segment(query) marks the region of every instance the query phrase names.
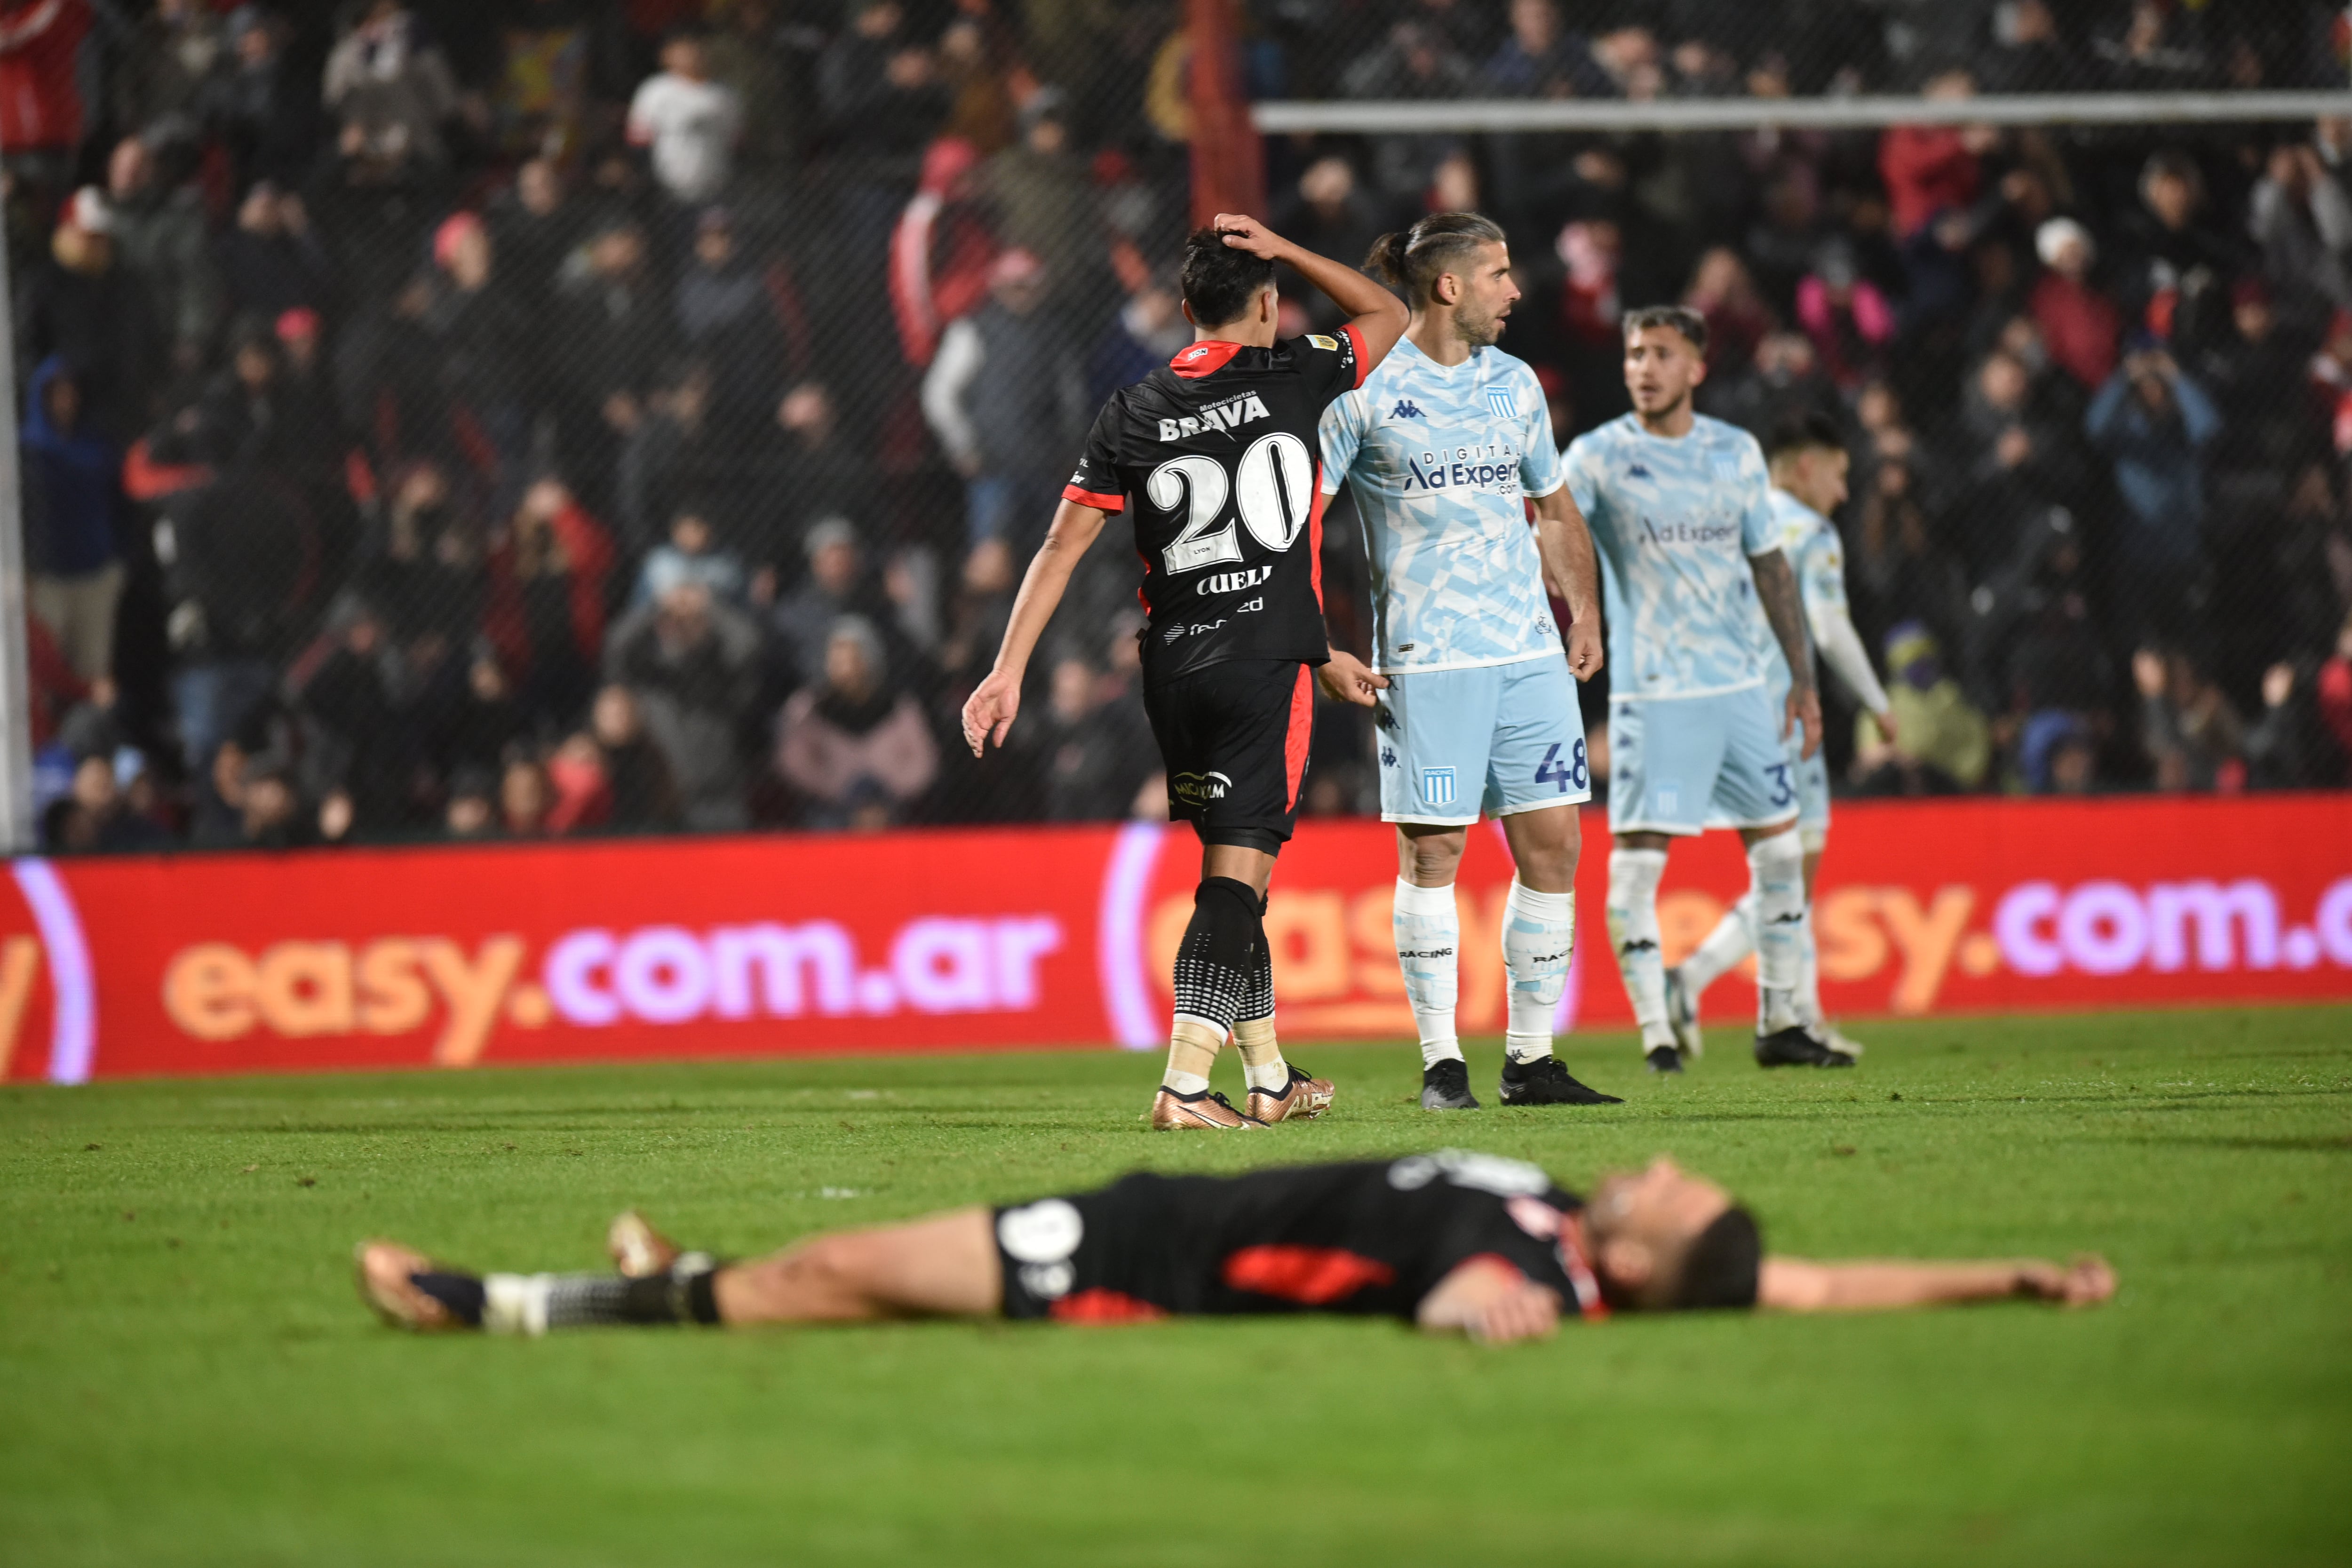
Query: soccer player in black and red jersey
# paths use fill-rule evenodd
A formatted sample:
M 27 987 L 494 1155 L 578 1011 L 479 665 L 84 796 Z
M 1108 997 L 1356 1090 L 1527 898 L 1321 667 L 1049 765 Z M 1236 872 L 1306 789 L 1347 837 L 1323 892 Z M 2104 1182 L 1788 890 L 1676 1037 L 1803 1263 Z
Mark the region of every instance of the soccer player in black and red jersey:
M 1197 340 L 1144 379 L 1114 394 L 1100 411 L 1044 543 L 1027 569 L 994 667 L 964 705 L 962 729 L 976 756 L 1005 738 L 1017 713 L 1027 663 L 1077 563 L 1109 518 L 1134 502 L 1135 546 L 1143 562 L 1145 706 L 1163 756 L 1171 816 L 1192 823 L 1203 844 L 1202 879 L 1174 966 L 1174 1015 L 1168 1066 L 1150 1115 L 1155 1130 L 1229 1130 L 1321 1114 L 1333 1087 L 1286 1063 L 1276 1042 L 1272 969 L 1262 918 L 1275 858 L 1292 833 L 1308 751 L 1316 679 L 1335 698 L 1369 707 L 1386 680 L 1328 643 L 1321 598 L 1318 422 L 1328 403 L 1360 384 L 1399 339 L 1409 319 L 1402 301 L 1360 272 L 1292 245 L 1247 216 L 1222 215 L 1189 237 L 1181 276 L 1184 310 Z M 1351 315 L 1338 333 L 1276 340 L 1276 261 L 1287 262 Z M 1209 1073 L 1229 1034 L 1241 1050 L 1248 1091 L 1244 1111 L 1209 1089 Z
M 524 1334 L 604 1324 L 850 1322 L 924 1316 L 1127 1322 L 1173 1314 L 1270 1314 L 1312 1310 L 1390 1317 L 1494 1343 L 1549 1335 L 1564 1314 L 1597 1321 L 1614 1311 L 1726 1308 L 1811 1312 L 1872 1310 L 2016 1298 L 2091 1306 L 2113 1295 L 2116 1275 L 2102 1259 L 1821 1262 L 1765 1255 L 1756 1220 L 1721 1188 L 1660 1158 L 1642 1172 L 1604 1174 L 1589 1202 L 1559 1188 L 1543 1170 L 1513 1160 L 1449 1150 L 1391 1160 L 1270 1169 L 1232 1177 L 1134 1173 L 1105 1188 L 999 1207 L 966 1206 L 903 1224 L 810 1237 L 766 1258 L 722 1267 L 706 1254 L 682 1252 L 633 1212 L 615 1219 L 606 1239 L 618 1273 L 470 1275 L 388 1240 L 363 1243 L 356 1252 L 361 1295 L 390 1323 L 420 1331 L 472 1330 Z

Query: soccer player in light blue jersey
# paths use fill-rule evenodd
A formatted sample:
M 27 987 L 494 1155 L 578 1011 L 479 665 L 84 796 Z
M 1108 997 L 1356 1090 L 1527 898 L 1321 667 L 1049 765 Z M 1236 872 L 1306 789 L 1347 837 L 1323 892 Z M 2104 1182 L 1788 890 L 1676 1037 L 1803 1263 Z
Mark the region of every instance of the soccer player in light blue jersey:
M 1424 1059 L 1423 1109 L 1476 1109 L 1456 1030 L 1459 921 L 1453 887 L 1471 825 L 1484 813 L 1500 820 L 1517 868 L 1501 926 L 1508 988 L 1507 1052 L 1498 1090 L 1505 1104 L 1615 1103 L 1574 1079 L 1552 1054 L 1553 1023 L 1572 953 L 1580 803 L 1590 798 L 1591 775 L 1575 684 L 1601 666 L 1592 543 L 1562 484 L 1545 396 L 1528 366 L 1495 347 L 1517 296 L 1503 230 L 1478 214 L 1435 214 L 1376 243 L 1369 265 L 1399 288 L 1412 313 L 1403 339 L 1362 385 L 1330 404 L 1320 425 L 1325 492 L 1350 482 L 1366 533 L 1372 578 L 1373 669 L 1388 680 L 1376 703 L 1382 817 L 1398 826 L 1400 863 L 1391 928 Z M 1566 650 L 1549 605 L 1549 581 L 1571 615 Z
M 1801 725 L 1801 761 L 1819 751 L 1822 720 L 1799 590 L 1771 516 L 1765 458 L 1753 437 L 1694 412 L 1691 396 L 1705 374 L 1706 321 L 1686 307 L 1651 307 L 1624 318 L 1624 375 L 1633 411 L 1580 437 L 1564 453 L 1568 486 L 1600 549 L 1612 647 L 1609 928 L 1651 1068 L 1680 1073 L 1684 1056 L 1667 1010 L 1656 901 L 1672 837 L 1698 835 L 1714 819 L 1737 826 L 1747 847 L 1759 930 L 1759 1003 L 1755 1054 L 1759 1065 L 1851 1066 L 1805 1027 L 1796 1009 L 1804 906 L 1796 780 L 1784 737 Z M 1768 689 L 1767 662 L 1753 630 L 1759 603 L 1792 672 L 1790 689 L 1777 713 Z
M 1887 698 L 1852 621 L 1845 594 L 1841 540 L 1828 515 L 1845 500 L 1849 458 L 1835 423 L 1818 412 L 1786 419 L 1769 434 L 1766 446 L 1772 487 L 1769 501 L 1781 550 L 1797 576 L 1810 632 L 1821 658 L 1890 735 L 1894 728 Z M 1821 1005 L 1812 908 L 1816 880 L 1830 823 L 1829 784 L 1823 757 L 1801 758 L 1792 745 L 1790 760 L 1797 784 L 1807 919 L 1801 930 L 1801 964 L 1797 1003 L 1799 1016 L 1831 1048 L 1853 1057 L 1861 1049 L 1826 1020 Z M 1665 973 L 1669 1019 L 1686 1049 L 1699 1039 L 1698 1000 L 1707 986 L 1756 950 L 1755 900 L 1752 894 L 1738 900 L 1685 962 Z M 1785 658 L 1759 616 L 1755 626 L 1769 663 L 1769 688 L 1777 702 L 1784 701 L 1790 679 Z

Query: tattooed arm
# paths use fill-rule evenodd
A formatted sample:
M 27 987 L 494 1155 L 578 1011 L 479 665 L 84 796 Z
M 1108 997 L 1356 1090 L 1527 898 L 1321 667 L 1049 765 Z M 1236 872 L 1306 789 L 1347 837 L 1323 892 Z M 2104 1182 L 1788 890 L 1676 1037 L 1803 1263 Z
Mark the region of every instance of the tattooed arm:
M 1803 725 L 1803 758 L 1810 760 L 1820 749 L 1823 726 L 1820 701 L 1814 678 L 1813 659 L 1798 584 L 1783 552 L 1777 549 L 1750 556 L 1750 566 L 1761 605 L 1786 658 L 1792 678 L 1782 731 L 1784 737 L 1792 724 Z

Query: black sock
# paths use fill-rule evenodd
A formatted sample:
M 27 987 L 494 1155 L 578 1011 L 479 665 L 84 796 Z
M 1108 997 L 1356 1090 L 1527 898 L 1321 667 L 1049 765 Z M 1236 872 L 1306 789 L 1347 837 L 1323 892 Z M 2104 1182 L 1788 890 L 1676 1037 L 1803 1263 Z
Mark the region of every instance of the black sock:
M 485 1301 L 485 1290 L 482 1281 L 475 1276 L 450 1272 L 429 1271 L 411 1274 L 410 1281 L 420 1290 L 438 1302 L 461 1322 L 478 1329 L 481 1324 Z
M 1195 907 L 1173 965 L 1175 1012 L 1203 1020 L 1221 1029 L 1230 1029 L 1249 994 L 1253 970 L 1265 946 L 1258 914 L 1259 898 L 1246 884 L 1229 878 L 1206 878 L 1196 889 Z
M 1272 1016 L 1276 1009 L 1276 1002 L 1270 943 L 1265 936 L 1262 914 L 1255 933 L 1253 964 L 1249 971 L 1236 1017 L 1236 1021 L 1251 1021 Z

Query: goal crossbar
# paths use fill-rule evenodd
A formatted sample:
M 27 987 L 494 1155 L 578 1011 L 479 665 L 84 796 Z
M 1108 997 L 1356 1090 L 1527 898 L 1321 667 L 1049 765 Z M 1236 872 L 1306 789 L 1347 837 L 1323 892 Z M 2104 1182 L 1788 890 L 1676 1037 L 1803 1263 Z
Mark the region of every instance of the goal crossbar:
M 1715 132 L 1768 129 L 1865 129 L 1898 125 L 2151 125 L 2308 121 L 2328 116 L 2352 116 L 2352 90 L 2335 90 L 1984 95 L 1962 99 L 1892 96 L 1650 100 L 1266 100 L 1251 106 L 1255 125 L 1261 133 L 1326 132 L 1337 133 Z

